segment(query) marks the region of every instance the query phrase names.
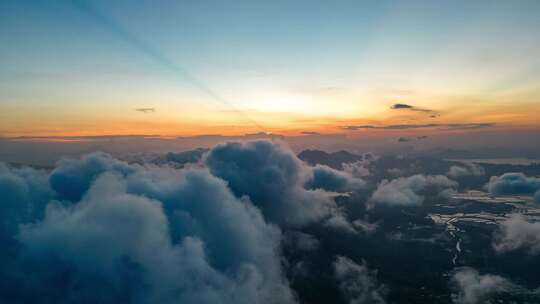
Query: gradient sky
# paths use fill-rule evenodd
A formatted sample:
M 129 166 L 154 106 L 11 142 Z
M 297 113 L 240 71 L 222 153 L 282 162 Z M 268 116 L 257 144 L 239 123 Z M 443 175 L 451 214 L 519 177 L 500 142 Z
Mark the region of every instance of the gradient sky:
M 385 132 L 471 132 L 486 129 L 539 129 L 540 122 L 540 1 L 71 1 L 4 1 L 0 1 L 0 137 L 133 134 L 184 135 L 209 134 L 239 134 L 265 131 L 292 134 L 304 132 L 340 133 Z M 397 102 L 411 107 L 390 109 Z

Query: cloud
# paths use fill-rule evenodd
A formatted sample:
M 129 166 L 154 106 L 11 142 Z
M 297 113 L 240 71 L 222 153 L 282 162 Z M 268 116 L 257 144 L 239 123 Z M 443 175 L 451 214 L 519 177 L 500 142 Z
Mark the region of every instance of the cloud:
M 284 247 L 294 248 L 295 251 L 299 250 L 300 251 L 312 251 L 317 249 L 320 245 L 320 241 L 312 235 L 298 231 L 292 230 L 287 230 L 284 235 Z
M 164 161 L 168 163 L 173 163 L 176 165 L 182 166 L 189 163 L 198 163 L 202 158 L 203 154 L 207 152 L 210 149 L 201 148 L 197 148 L 197 149 L 180 152 L 177 153 L 173 152 L 169 152 L 164 156 Z
M 404 173 L 402 169 L 398 168 L 389 168 L 391 169 L 387 169 L 386 172 L 388 174 L 392 177 L 399 177 L 403 175 L 404 175 Z
M 238 196 L 248 196 L 255 205 L 260 208 L 266 219 L 282 226 L 300 226 L 320 220 L 331 215 L 337 206 L 333 200 L 334 193 L 330 193 L 324 190 L 338 191 L 351 189 L 360 185 L 351 177 L 325 167 L 312 168 L 303 164 L 290 149 L 278 144 L 263 140 L 240 143 L 228 143 L 217 146 L 210 150 L 206 158 L 205 163 L 213 174 L 225 180 L 234 193 Z M 306 189 L 305 184 L 310 185 L 311 189 Z
M 344 233 L 355 234 L 357 233 L 357 231 L 353 225 L 344 215 L 340 213 L 336 213 L 329 218 L 324 222 L 324 226 L 330 228 L 335 229 L 333 230 L 344 232 Z
M 447 174 L 449 176 L 453 178 L 468 176 L 472 175 L 470 171 L 468 169 L 461 166 L 457 166 L 453 165 L 455 166 L 451 166 Z
M 156 112 L 156 109 L 154 108 L 138 108 L 134 110 L 145 114 L 153 113 Z
M 378 224 L 376 223 L 370 223 L 366 218 L 365 220 L 361 219 L 357 219 L 353 221 L 353 225 L 354 227 L 359 229 L 368 234 L 372 233 L 376 231 L 378 227 Z
M 375 277 L 376 273 L 369 271 L 365 264 L 360 265 L 346 257 L 338 256 L 333 264 L 334 274 L 334 278 L 339 284 L 340 291 L 345 299 L 351 304 L 382 304 L 386 303 L 385 298 L 385 287 L 378 284 Z
M 337 194 L 347 201 L 345 193 L 365 191 L 365 182 L 349 173 L 320 165 L 312 167 L 299 160 L 289 148 L 271 141 L 262 140 L 237 143 L 226 143 L 204 152 L 200 166 L 177 168 L 166 164 L 159 166 L 149 163 L 129 164 L 104 153 L 95 153 L 59 161 L 49 172 L 0 166 L 0 204 L 2 208 L 0 238 L 4 245 L 0 258 L 0 302 L 22 302 L 69 303 L 82 301 L 112 303 L 134 302 L 141 303 L 295 303 L 297 299 L 285 275 L 298 265 L 309 267 L 310 261 L 292 261 L 291 269 L 281 254 L 282 249 L 305 254 L 316 254 L 323 241 L 317 231 L 330 231 L 337 234 L 371 231 L 375 228 L 361 221 L 350 223 L 344 206 L 338 207 L 335 201 Z M 363 300 L 357 281 L 339 282 L 351 297 Z M 377 298 L 379 291 L 377 284 L 364 287 L 374 291 L 368 297 Z M 311 224 L 313 235 L 295 229 Z
M 433 110 L 427 109 L 419 108 L 406 104 L 396 103 L 390 107 L 390 109 L 395 110 L 406 110 L 420 112 L 433 112 Z
M 43 171 L 26 168 L 14 168 L 6 166 L 0 163 L 0 207 L 2 212 L 0 214 L 0 238 L 12 238 L 14 232 L 16 232 L 20 224 L 31 220 L 35 218 L 42 218 L 47 202 L 55 196 L 49 186 L 47 174 Z
M 365 187 L 365 182 L 362 180 L 353 176 L 346 171 L 339 171 L 324 165 L 317 165 L 312 168 L 313 176 L 307 181 L 306 186 L 309 189 L 321 189 L 329 191 L 343 193 L 363 190 Z
M 73 159 L 65 158 L 59 161 L 56 168 L 52 172 L 49 178 L 50 185 L 58 195 L 61 200 L 77 201 L 81 199 L 84 194 L 89 188 L 93 180 L 99 175 L 107 171 L 111 172 L 116 172 L 125 175 L 134 172 L 135 168 L 124 162 L 114 159 L 110 155 L 100 152 L 83 155 L 80 159 Z
M 342 126 L 341 129 L 353 131 L 364 129 L 375 129 L 396 130 L 417 129 L 430 128 L 434 128 L 445 131 L 452 130 L 464 130 L 477 129 L 490 128 L 495 126 L 497 124 L 491 123 L 464 123 L 442 124 L 437 124 L 434 123 L 430 124 L 404 124 L 384 125 L 380 126 L 370 125 L 356 125 Z
M 312 131 L 304 131 L 302 132 L 301 133 L 301 134 L 306 135 L 321 135 L 321 133 Z
M 512 214 L 510 218 L 501 223 L 499 230 L 495 235 L 495 238 L 493 246 L 496 251 L 500 253 L 522 249 L 526 250 L 529 254 L 534 255 L 540 254 L 540 222 L 528 222 L 521 214 Z
M 506 173 L 500 176 L 493 176 L 488 183 L 487 186 L 489 192 L 494 195 L 515 194 L 532 194 L 540 189 L 540 178 L 532 177 L 528 177 L 522 173 Z
M 539 190 L 537 191 L 536 191 L 534 195 L 534 199 L 535 203 L 540 204 L 540 190 Z
M 343 171 L 346 172 L 355 177 L 360 178 L 366 177 L 371 175 L 370 171 L 366 166 L 371 162 L 368 160 L 365 161 L 359 161 L 351 163 L 344 163 L 342 164 L 343 168 Z
M 411 141 L 411 139 L 407 137 L 400 137 L 399 139 L 398 137 L 398 142 L 407 142 Z
M 345 130 L 351 130 L 351 131 L 363 129 L 376 129 L 381 128 L 373 125 L 351 125 L 349 126 L 342 126 L 341 128 Z
M 379 184 L 369 200 L 371 205 L 408 206 L 416 206 L 422 204 L 426 195 L 441 195 L 445 194 L 447 190 L 453 189 L 457 187 L 457 183 L 448 179 L 447 177 L 439 175 L 431 176 L 415 175 L 404 178 L 398 178 L 390 181 L 384 180 Z
M 488 274 L 481 275 L 479 272 L 472 268 L 464 267 L 457 270 L 452 276 L 452 280 L 459 294 L 454 295 L 454 302 L 460 304 L 489 303 L 489 299 L 495 294 L 506 291 L 512 286 L 511 282 L 502 277 L 496 275 Z
M 406 104 L 400 104 L 398 103 L 393 105 L 392 104 L 391 109 L 411 109 L 414 107 Z
M 483 176 L 485 173 L 484 169 L 480 166 L 475 164 L 468 164 L 470 165 L 463 166 L 459 166 L 455 165 L 451 166 L 447 174 L 450 177 L 454 178 L 458 178 L 466 176 Z
M 0 293 L 0 302 L 31 302 L 56 303 L 91 302 L 118 303 L 135 301 L 139 303 L 294 303 L 295 298 L 283 273 L 279 251 L 281 236 L 280 229 L 266 222 L 261 213 L 249 200 L 236 198 L 224 181 L 214 176 L 205 168 L 180 170 L 164 167 L 128 165 L 105 154 L 92 154 L 81 158 L 61 161 L 49 177 L 44 172 L 16 170 L 5 167 L 0 168 L 0 195 L 14 199 L 0 201 L 3 207 L 8 204 L 20 204 L 21 215 L 30 206 L 39 205 L 42 201 L 62 197 L 64 201 L 52 201 L 47 204 L 42 216 L 23 216 L 19 221 L 16 229 L 2 229 L 2 233 L 12 233 L 12 243 L 5 242 L 0 261 L 0 290 L 10 293 Z M 52 189 L 47 189 L 47 180 L 51 181 Z M 74 191 L 67 191 L 73 185 Z M 0 219 L 5 220 L 3 212 Z
M 408 142 L 416 140 L 423 140 L 428 138 L 428 136 L 417 136 L 415 137 L 400 137 L 398 138 L 398 142 Z
M 371 153 L 365 153 L 361 155 L 354 154 L 343 150 L 338 151 L 330 153 L 324 151 L 318 150 L 312 150 L 308 149 L 304 150 L 298 154 L 298 158 L 310 165 L 314 166 L 318 164 L 325 165 L 334 169 L 342 170 L 345 164 L 352 163 L 360 161 L 367 163 L 374 160 L 377 157 Z

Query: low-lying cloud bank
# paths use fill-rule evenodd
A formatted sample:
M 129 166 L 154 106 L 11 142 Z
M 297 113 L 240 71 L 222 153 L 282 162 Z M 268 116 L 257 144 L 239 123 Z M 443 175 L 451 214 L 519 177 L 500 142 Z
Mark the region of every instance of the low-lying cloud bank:
M 351 304 L 382 304 L 386 303 L 385 298 L 385 293 L 386 291 L 384 285 L 378 284 L 375 277 L 376 273 L 369 270 L 364 264 L 360 265 L 356 263 L 348 258 L 339 255 L 333 263 L 334 273 L 334 278 L 338 281 L 339 287 L 343 297 Z
M 348 173 L 322 166 L 310 167 L 301 162 L 289 149 L 268 141 L 222 144 L 210 150 L 199 167 L 180 169 L 163 166 L 127 164 L 102 153 L 93 153 L 77 159 L 64 159 L 50 172 L 0 166 L 0 225 L 0 239 L 5 245 L 0 257 L 0 302 L 53 303 L 91 302 L 110 303 L 178 303 L 295 303 L 297 299 L 284 274 L 281 252 L 282 229 L 316 223 L 326 223 L 340 218 L 347 222 L 334 201 L 336 192 L 358 191 L 364 187 L 364 182 Z M 313 247 L 319 241 L 304 237 L 304 247 Z
M 416 206 L 421 205 L 424 201 L 425 196 L 438 196 L 445 199 L 457 186 L 457 183 L 441 175 L 426 176 L 422 175 L 415 175 L 404 178 L 398 178 L 390 181 L 384 180 L 380 183 L 370 199 L 370 204 L 373 206 L 379 205 L 398 206 Z
M 468 176 L 483 176 L 485 173 L 484 169 L 480 166 L 475 164 L 471 164 L 467 165 L 459 166 L 455 165 L 451 166 L 447 174 L 450 177 L 454 178 L 458 178 Z
M 499 232 L 495 235 L 494 248 L 499 253 L 521 249 L 526 250 L 529 254 L 534 255 L 540 254 L 540 222 L 528 222 L 521 214 L 513 214 L 510 218 L 501 224 Z
M 211 175 L 206 169 L 184 170 L 173 170 L 165 168 L 134 166 L 115 160 L 104 154 L 92 154 L 77 160 L 62 161 L 48 178 L 51 189 L 43 192 L 57 199 L 46 204 L 29 198 L 36 194 L 31 182 L 41 182 L 37 188 L 48 189 L 48 183 L 41 173 L 28 180 L 13 178 L 21 174 L 18 170 L 4 169 L 2 192 L 15 198 L 10 203 L 20 208 L 2 216 L 2 222 L 12 227 L 12 235 L 3 236 L 13 241 L 13 248 L 7 249 L 17 256 L 10 260 L 2 259 L 2 295 L 16 302 L 58 303 L 87 301 L 94 302 L 126 302 L 159 303 L 186 302 L 209 303 L 293 303 L 295 299 L 281 270 L 279 251 L 281 235 L 280 229 L 267 223 L 259 211 L 249 201 L 236 198 L 224 181 Z M 27 216 L 27 210 L 32 210 L 36 217 Z M 19 230 L 13 229 L 15 224 L 21 225 Z
M 460 304 L 491 303 L 489 302 L 490 298 L 498 293 L 507 291 L 512 287 L 512 283 L 504 278 L 497 275 L 487 274 L 481 274 L 475 269 L 468 267 L 464 267 L 457 270 L 452 277 L 452 282 L 454 283 L 457 293 L 454 297 L 454 302 Z

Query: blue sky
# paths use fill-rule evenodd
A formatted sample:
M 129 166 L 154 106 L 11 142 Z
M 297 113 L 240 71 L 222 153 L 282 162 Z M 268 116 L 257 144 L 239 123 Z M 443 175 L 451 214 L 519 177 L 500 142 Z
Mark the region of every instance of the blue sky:
M 18 120 L 0 127 L 0 132 L 12 134 L 40 116 L 47 121 L 87 121 L 100 114 L 109 117 L 107 121 L 137 120 L 133 107 L 154 107 L 161 122 L 184 120 L 192 124 L 198 117 L 209 115 L 207 123 L 228 124 L 239 118 L 221 114 L 236 108 L 256 117 L 265 113 L 282 113 L 264 123 L 279 126 L 301 118 L 334 119 L 372 118 L 383 113 L 393 101 L 409 102 L 409 95 L 418 106 L 446 109 L 463 106 L 463 96 L 475 96 L 496 110 L 500 104 L 514 100 L 526 104 L 537 102 L 540 61 L 537 55 L 540 48 L 540 2 L 534 1 L 3 1 L 0 5 L 0 92 L 0 99 L 4 115 L 16 116 Z M 511 98 L 500 99 L 510 93 Z

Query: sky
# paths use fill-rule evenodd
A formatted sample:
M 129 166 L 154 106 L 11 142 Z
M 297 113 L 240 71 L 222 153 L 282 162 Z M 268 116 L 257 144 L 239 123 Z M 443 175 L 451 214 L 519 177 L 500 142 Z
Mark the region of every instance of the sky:
M 500 132 L 506 134 L 538 131 L 540 126 L 540 2 L 534 1 L 84 1 L 0 1 L 0 138 L 125 135 L 187 136 L 209 134 L 236 135 L 259 132 L 298 135 L 309 133 L 406 136 L 436 133 Z

